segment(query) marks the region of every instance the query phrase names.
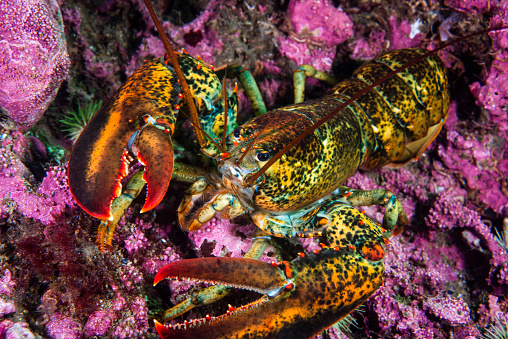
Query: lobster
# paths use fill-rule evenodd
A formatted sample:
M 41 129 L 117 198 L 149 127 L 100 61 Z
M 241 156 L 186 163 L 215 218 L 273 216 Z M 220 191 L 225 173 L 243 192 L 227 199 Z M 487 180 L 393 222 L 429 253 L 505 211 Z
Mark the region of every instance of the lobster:
M 445 120 L 449 106 L 448 82 L 444 66 L 438 57 L 418 49 L 407 49 L 386 53 L 356 70 L 352 78 L 338 83 L 329 94 L 319 99 L 287 106 L 261 115 L 234 130 L 227 142 L 228 149 L 217 157 L 218 173 L 213 172 L 192 185 L 179 208 L 180 227 L 193 231 L 215 216 L 231 218 L 246 213 L 264 233 L 279 237 L 306 237 L 325 236 L 328 242 L 323 251 L 312 256 L 272 265 L 250 259 L 204 258 L 172 263 L 163 268 L 155 277 L 155 284 L 167 277 L 211 281 L 224 285 L 250 289 L 265 294 L 262 298 L 233 312 L 234 316 L 195 320 L 187 324 L 166 326 L 156 323 L 161 338 L 222 337 L 249 338 L 253 337 L 294 338 L 308 338 L 319 333 L 345 316 L 370 297 L 382 285 L 384 248 L 390 235 L 399 233 L 408 220 L 400 204 L 389 190 L 360 191 L 340 186 L 358 167 L 373 168 L 390 164 L 398 166 L 418 157 L 439 132 Z M 167 311 L 164 318 L 171 319 L 200 303 L 209 303 L 224 292 L 214 286 Z M 351 206 L 374 204 L 386 206 L 382 227 Z M 358 93 L 373 84 L 375 89 L 358 98 Z M 337 103 L 347 103 L 353 97 L 355 101 L 336 112 Z M 245 255 L 254 257 L 262 251 L 255 249 Z M 382 78 L 395 71 L 398 75 L 387 80 Z M 401 72 L 398 68 L 411 62 L 411 66 Z
M 440 59 L 432 53 L 416 49 L 385 53 L 356 71 L 352 78 L 337 84 L 329 95 L 317 100 L 299 103 L 262 114 L 240 127 L 235 126 L 237 94 L 222 94 L 220 80 L 206 64 L 187 55 L 168 52 L 168 56 L 176 56 L 176 61 L 158 59 L 141 67 L 98 112 L 76 143 L 69 162 L 69 184 L 78 204 L 90 214 L 112 223 L 124 210 L 115 205 L 119 198 L 127 197 L 127 206 L 147 181 L 148 193 L 142 212 L 153 208 L 163 198 L 172 177 L 194 182 L 179 209 L 179 220 L 184 229 L 193 231 L 215 216 L 230 218 L 243 214 L 248 215 L 263 232 L 277 237 L 303 237 L 326 236 L 328 243 L 320 252 L 302 256 L 291 262 L 268 264 L 256 260 L 266 245 L 264 236 L 258 237 L 244 259 L 210 258 L 179 261 L 165 267 L 155 276 L 155 284 L 168 277 L 185 278 L 217 282 L 225 286 L 249 288 L 265 295 L 252 304 L 228 311 L 228 315 L 206 318 L 180 325 L 166 326 L 155 322 L 161 338 L 230 337 L 276 337 L 307 338 L 320 332 L 348 314 L 369 298 L 382 285 L 384 245 L 392 234 L 397 234 L 408 220 L 395 196 L 386 190 L 360 191 L 341 186 L 359 167 L 374 168 L 386 165 L 402 165 L 418 157 L 439 132 L 446 118 L 449 104 L 446 71 Z M 201 142 L 204 153 L 215 159 L 218 170 L 211 173 L 173 163 L 171 135 L 175 128 L 177 111 L 190 108 L 197 101 L 197 114 L 191 115 L 197 136 L 204 134 L 207 141 Z M 226 293 L 230 287 L 213 286 L 166 313 L 167 320 L 200 303 L 210 303 Z M 382 227 L 352 206 L 378 204 L 386 207 Z M 120 182 L 135 157 L 145 166 L 145 170 L 136 174 L 122 194 Z M 99 232 L 99 244 L 111 245 L 112 226 L 108 225 L 106 234 Z M 192 99 L 184 99 L 180 91 L 188 81 Z M 309 73 L 309 67 L 300 67 L 295 74 Z M 176 66 L 181 66 L 183 75 L 177 75 Z M 212 144 L 222 135 L 223 143 Z M 198 120 L 209 121 L 199 128 Z

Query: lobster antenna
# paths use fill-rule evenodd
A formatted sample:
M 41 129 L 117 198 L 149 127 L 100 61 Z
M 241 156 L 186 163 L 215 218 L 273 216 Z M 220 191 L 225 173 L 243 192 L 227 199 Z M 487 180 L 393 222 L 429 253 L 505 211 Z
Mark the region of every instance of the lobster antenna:
M 197 129 L 198 130 L 207 138 L 222 152 L 224 152 L 225 151 L 223 147 L 210 136 L 201 128 L 200 123 L 199 125 L 195 125 L 191 122 L 191 123 L 195 130 Z M 185 117 L 191 120 L 191 119 L 192 118 L 183 111 L 180 111 Z
M 222 135 L 222 145 L 225 151 L 226 145 L 226 138 L 228 119 L 228 99 L 226 86 L 227 70 L 227 66 L 225 69 L 225 73 L 222 86 L 224 99 L 224 127 Z
M 435 53 L 446 48 L 451 45 L 470 38 L 493 31 L 507 29 L 508 26 L 501 26 L 501 27 L 485 29 L 479 32 L 473 33 L 446 43 L 436 48 L 435 50 L 427 52 L 414 59 L 384 76 L 365 88 L 358 92 L 340 105 L 334 110 L 319 120 L 312 126 L 307 129 L 300 135 L 294 139 L 283 148 L 264 165 L 261 169 L 251 176 L 246 179 L 246 184 L 251 185 L 273 165 L 278 160 L 288 151 L 297 144 L 320 127 L 338 113 L 362 96 L 384 82 L 392 78 L 397 74 Z
M 167 52 L 172 65 L 176 73 L 183 92 L 184 97 L 190 112 L 190 119 L 194 128 L 200 147 L 204 147 L 207 143 L 203 136 L 201 129 L 196 127 L 200 124 L 196 108 L 192 99 L 189 87 L 185 79 L 182 71 L 175 56 L 168 39 L 159 20 L 155 13 L 151 4 L 150 0 L 144 0 L 145 5 L 149 12 Z
M 273 125 L 274 124 L 267 123 L 254 137 L 253 139 L 248 145 L 242 153 L 241 157 L 237 160 L 237 163 L 241 163 L 247 154 L 257 141 L 260 137 L 264 136 L 263 134 L 267 129 Z M 297 120 L 289 123 L 280 127 L 268 134 L 267 135 L 274 133 L 275 133 L 283 128 L 285 128 L 293 125 L 303 120 L 305 118 L 301 118 Z

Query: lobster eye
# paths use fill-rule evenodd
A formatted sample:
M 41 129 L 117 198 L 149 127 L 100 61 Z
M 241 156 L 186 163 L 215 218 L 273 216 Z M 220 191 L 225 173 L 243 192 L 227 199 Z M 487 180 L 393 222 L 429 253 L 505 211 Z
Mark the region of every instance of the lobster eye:
M 241 127 L 236 127 L 238 128 L 235 128 L 233 132 L 233 136 L 237 139 L 239 139 L 241 135 Z
M 256 157 L 257 161 L 264 162 L 268 161 L 269 160 L 271 156 L 269 152 L 263 151 L 261 152 L 256 153 Z

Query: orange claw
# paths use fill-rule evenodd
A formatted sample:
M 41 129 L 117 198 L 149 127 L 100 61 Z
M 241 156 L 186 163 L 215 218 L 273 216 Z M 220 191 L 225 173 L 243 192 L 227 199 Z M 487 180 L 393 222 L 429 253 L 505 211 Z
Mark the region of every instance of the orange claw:
M 165 132 L 149 125 L 140 132 L 132 148 L 133 152 L 141 163 L 145 166 L 145 172 L 142 179 L 147 183 L 147 196 L 143 207 L 141 213 L 151 210 L 160 203 L 168 189 L 174 166 L 174 152 L 172 143 Z
M 78 204 L 89 214 L 100 219 L 107 220 L 112 218 L 111 203 L 122 191 L 121 179 L 127 174 L 129 163 L 125 154 L 129 142 L 133 140 L 139 159 L 147 165 L 148 198 L 143 209 L 147 211 L 158 204 L 167 190 L 173 166 L 171 135 L 165 134 L 164 130 L 173 131 L 177 113 L 175 107 L 181 100 L 178 95 L 181 91 L 171 67 L 166 65 L 160 58 L 145 64 L 132 74 L 126 82 L 103 106 L 84 129 L 74 146 L 68 165 L 68 178 L 71 192 Z M 155 122 L 161 130 L 149 125 Z
M 311 338 L 347 315 L 368 299 L 382 284 L 384 266 L 382 261 L 372 262 L 356 251 L 324 249 L 315 255 L 298 258 L 292 262 L 284 262 L 274 265 L 249 259 L 233 258 L 207 258 L 186 260 L 172 263 L 164 267 L 155 277 L 155 284 L 167 277 L 201 280 L 241 288 L 245 288 L 266 294 L 253 303 L 235 308 L 229 307 L 223 315 L 206 317 L 187 321 L 181 324 L 165 325 L 155 322 L 156 329 L 162 339 L 178 338 L 182 339 L 191 338 Z

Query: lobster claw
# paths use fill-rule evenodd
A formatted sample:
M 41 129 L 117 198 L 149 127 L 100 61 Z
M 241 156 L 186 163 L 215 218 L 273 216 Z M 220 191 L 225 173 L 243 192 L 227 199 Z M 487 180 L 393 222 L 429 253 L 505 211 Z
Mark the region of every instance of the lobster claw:
M 148 211 L 159 203 L 167 191 L 173 168 L 173 149 L 171 138 L 179 107 L 180 100 L 179 95 L 180 89 L 172 68 L 164 63 L 160 58 L 141 66 L 117 91 L 94 116 L 85 128 L 74 145 L 68 165 L 68 179 L 71 192 L 78 204 L 89 214 L 100 219 L 107 220 L 112 219 L 111 202 L 122 193 L 121 180 L 127 175 L 130 162 L 129 149 L 145 167 L 144 178 L 148 185 L 147 199 L 141 212 Z
M 383 261 L 369 260 L 356 250 L 346 249 L 327 249 L 320 252 L 291 261 L 273 264 L 242 258 L 207 258 L 178 261 L 165 266 L 155 275 L 155 284 L 166 277 L 181 278 L 219 283 L 223 285 L 252 290 L 264 294 L 261 298 L 247 305 L 235 308 L 230 306 L 227 313 L 219 316 L 207 316 L 201 319 L 189 320 L 182 324 L 165 325 L 155 321 L 155 326 L 162 339 L 179 338 L 309 338 L 319 333 L 350 313 L 370 297 L 382 284 L 384 269 Z
M 138 159 L 145 167 L 145 171 L 143 178 L 147 185 L 147 193 L 145 203 L 141 210 L 141 213 L 151 210 L 160 203 L 168 189 L 174 166 L 174 152 L 171 138 L 163 131 L 152 126 L 149 126 L 141 131 L 135 141 L 131 149 Z

